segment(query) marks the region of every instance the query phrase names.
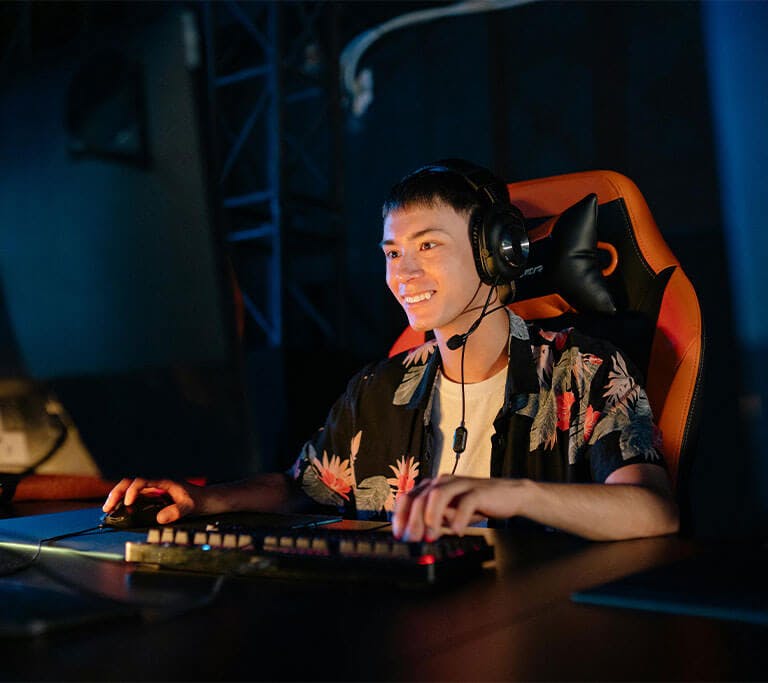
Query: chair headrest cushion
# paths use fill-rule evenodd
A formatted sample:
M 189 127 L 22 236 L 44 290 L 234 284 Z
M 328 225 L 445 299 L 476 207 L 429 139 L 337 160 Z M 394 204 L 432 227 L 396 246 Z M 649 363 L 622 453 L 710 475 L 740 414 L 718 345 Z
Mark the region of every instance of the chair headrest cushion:
M 588 195 L 567 209 L 555 219 L 551 229 L 547 234 L 537 237 L 535 229 L 530 231 L 531 243 L 526 270 L 516 281 L 516 300 L 518 301 L 558 294 L 572 307 L 582 313 L 615 314 L 616 306 L 603 276 L 603 251 L 597 247 L 597 217 L 598 211 L 597 194 Z

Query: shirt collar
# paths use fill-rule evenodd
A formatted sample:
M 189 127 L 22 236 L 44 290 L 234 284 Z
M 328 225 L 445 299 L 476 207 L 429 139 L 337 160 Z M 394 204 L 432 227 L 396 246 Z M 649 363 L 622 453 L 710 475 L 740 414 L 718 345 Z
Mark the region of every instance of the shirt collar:
M 509 363 L 505 391 L 505 404 L 511 404 L 513 396 L 517 394 L 538 394 L 539 384 L 531 350 L 528 326 L 522 319 L 507 308 L 509 319 L 509 330 L 508 347 Z M 440 365 L 440 357 L 439 348 L 435 342 L 427 342 L 431 347 L 428 354 L 421 353 L 421 362 L 417 361 L 407 369 L 395 394 L 394 405 L 404 405 L 409 409 L 426 408 L 431 397 L 436 375 Z M 413 358 L 413 352 L 408 357 Z

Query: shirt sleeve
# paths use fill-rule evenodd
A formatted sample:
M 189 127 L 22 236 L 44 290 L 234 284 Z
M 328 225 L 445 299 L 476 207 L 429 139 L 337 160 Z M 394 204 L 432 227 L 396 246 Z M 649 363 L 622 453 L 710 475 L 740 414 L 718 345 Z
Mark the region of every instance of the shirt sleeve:
M 602 483 L 614 471 L 629 464 L 648 463 L 664 466 L 663 459 L 658 449 L 659 433 L 654 423 L 651 409 L 639 372 L 621 351 L 614 348 L 604 356 L 600 369 L 595 376 L 590 390 L 586 421 L 591 433 L 588 439 L 590 467 L 593 481 Z
M 354 499 L 354 475 L 353 462 L 359 448 L 360 432 L 355 429 L 356 404 L 360 386 L 366 375 L 365 369 L 351 379 L 345 392 L 339 397 L 330 410 L 323 426 L 310 439 L 306 441 L 293 465 L 287 473 L 308 496 L 317 503 L 324 506 L 332 506 L 346 513 L 352 511 Z

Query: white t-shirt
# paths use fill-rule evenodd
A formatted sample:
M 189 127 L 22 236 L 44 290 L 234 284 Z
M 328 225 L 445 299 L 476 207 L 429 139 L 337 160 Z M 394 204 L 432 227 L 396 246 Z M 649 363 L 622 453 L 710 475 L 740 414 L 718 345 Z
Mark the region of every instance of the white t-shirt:
M 491 439 L 494 432 L 493 422 L 503 403 L 507 370 L 506 366 L 495 375 L 479 383 L 465 384 L 465 424 L 468 434 L 466 450 L 461 454 L 455 471 L 456 475 L 486 478 L 490 477 Z M 435 458 L 432 470 L 432 476 L 451 472 L 455 462 L 455 453 L 453 449 L 453 438 L 455 430 L 461 423 L 461 384 L 451 381 L 438 372 L 433 400 L 431 417 L 434 430 L 434 450 Z

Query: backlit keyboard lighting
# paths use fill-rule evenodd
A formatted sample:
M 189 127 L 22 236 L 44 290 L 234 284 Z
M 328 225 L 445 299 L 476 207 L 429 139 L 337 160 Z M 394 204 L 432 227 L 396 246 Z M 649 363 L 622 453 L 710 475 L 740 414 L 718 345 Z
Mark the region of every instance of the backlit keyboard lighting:
M 433 542 L 409 542 L 396 540 L 389 533 L 325 529 L 321 528 L 277 531 L 254 530 L 248 533 L 210 526 L 205 529 L 167 527 L 149 530 L 144 543 L 126 543 L 126 560 L 137 564 L 138 569 L 170 569 L 258 577 L 319 579 L 328 580 L 379 580 L 394 583 L 426 585 L 463 578 L 478 573 L 484 563 L 494 558 L 493 549 L 483 536 L 442 536 Z

